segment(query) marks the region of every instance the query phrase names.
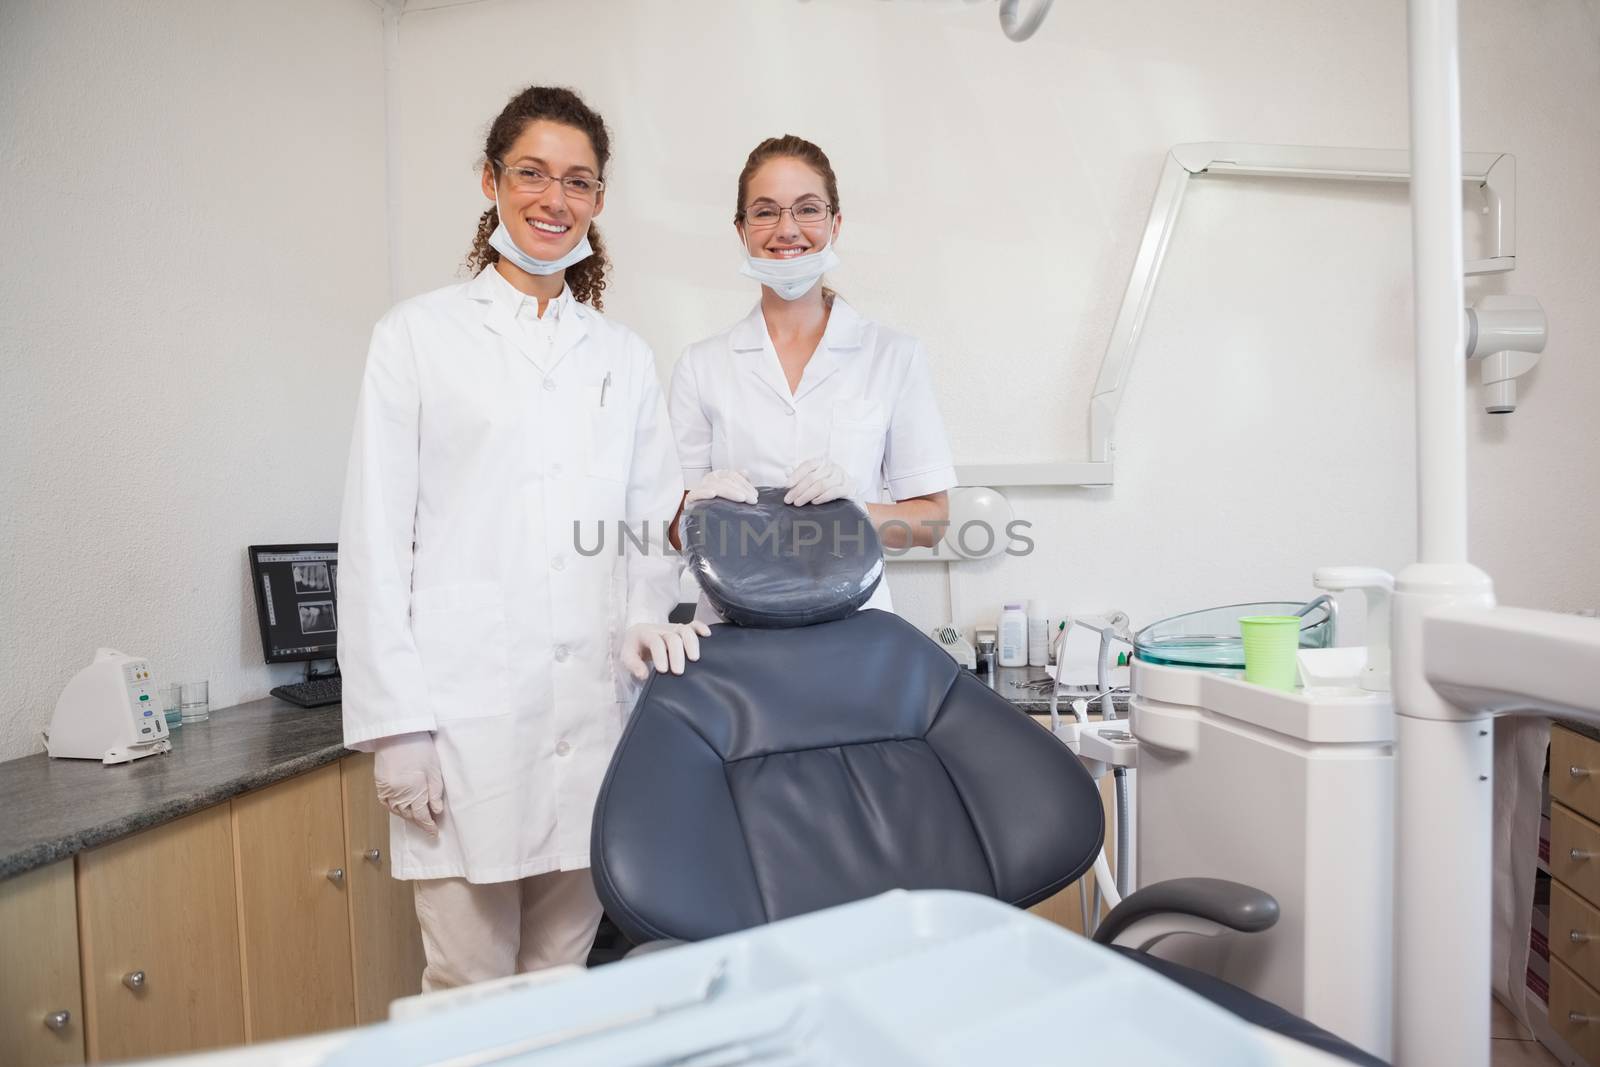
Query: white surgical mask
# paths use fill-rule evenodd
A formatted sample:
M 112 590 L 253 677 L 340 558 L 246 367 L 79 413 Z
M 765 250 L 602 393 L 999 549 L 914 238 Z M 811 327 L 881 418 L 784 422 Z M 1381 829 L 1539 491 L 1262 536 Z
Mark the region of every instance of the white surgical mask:
M 830 227 L 829 239 L 823 250 L 787 259 L 764 258 L 751 254 L 745 245 L 745 264 L 739 269 L 742 275 L 753 279 L 770 288 L 786 301 L 796 300 L 811 290 L 826 272 L 837 268 L 841 262 L 831 246 L 832 232 Z
M 516 245 L 504 224 L 496 194 L 496 212 L 499 223 L 489 239 L 489 245 L 515 265 L 527 273 L 544 276 L 557 273 L 593 255 L 593 250 L 586 233 L 574 248 L 556 260 L 542 260 L 529 255 Z

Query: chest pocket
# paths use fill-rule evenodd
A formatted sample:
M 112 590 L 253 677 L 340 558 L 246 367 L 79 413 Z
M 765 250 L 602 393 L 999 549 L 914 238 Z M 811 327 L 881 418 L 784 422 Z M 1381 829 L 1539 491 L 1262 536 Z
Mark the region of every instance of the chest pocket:
M 586 412 L 589 441 L 588 476 L 625 484 L 630 470 L 635 426 L 634 411 L 614 377 L 610 384 L 587 386 L 582 392 Z
M 834 404 L 829 434 L 828 457 L 848 470 L 857 491 L 867 494 L 869 499 L 876 499 L 883 482 L 882 468 L 887 434 L 887 414 L 879 404 L 863 400 L 844 400 Z

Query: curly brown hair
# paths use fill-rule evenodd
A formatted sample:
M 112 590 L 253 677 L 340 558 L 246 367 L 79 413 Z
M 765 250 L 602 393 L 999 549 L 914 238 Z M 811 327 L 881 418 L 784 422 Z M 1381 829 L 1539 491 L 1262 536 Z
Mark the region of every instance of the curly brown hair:
M 764 140 L 751 151 L 738 177 L 737 198 L 734 221 L 742 224 L 745 216 L 745 202 L 751 177 L 766 163 L 777 158 L 793 158 L 814 170 L 823 181 L 827 198 L 835 215 L 840 211 L 840 200 L 836 175 L 827 156 L 819 146 L 799 136 L 788 134 Z M 824 302 L 830 306 L 837 293 L 824 285 L 822 292 Z
M 490 126 L 486 139 L 482 164 L 496 166 L 530 122 L 541 120 L 551 121 L 577 129 L 586 134 L 598 160 L 600 177 L 604 181 L 610 154 L 609 132 L 602 118 L 569 88 L 530 86 L 513 97 Z M 588 236 L 594 255 L 566 269 L 565 280 L 576 300 L 603 311 L 603 292 L 607 285 L 610 265 L 598 227 L 591 224 Z M 499 222 L 496 209 L 491 205 L 480 217 L 473 243 L 464 264 L 474 273 L 498 261 L 500 256 L 488 243 Z

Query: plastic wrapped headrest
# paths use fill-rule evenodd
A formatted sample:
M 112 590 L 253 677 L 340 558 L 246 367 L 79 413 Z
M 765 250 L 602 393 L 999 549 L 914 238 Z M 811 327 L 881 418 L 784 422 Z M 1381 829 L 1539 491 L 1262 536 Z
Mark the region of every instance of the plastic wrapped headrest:
M 727 621 L 744 626 L 766 628 L 798 627 L 840 619 L 852 614 L 870 599 L 883 575 L 882 544 L 864 507 L 847 500 L 797 506 L 783 504 L 784 488 L 760 488 L 754 505 L 717 498 L 693 503 L 684 514 L 683 540 L 689 567 L 708 599 Z

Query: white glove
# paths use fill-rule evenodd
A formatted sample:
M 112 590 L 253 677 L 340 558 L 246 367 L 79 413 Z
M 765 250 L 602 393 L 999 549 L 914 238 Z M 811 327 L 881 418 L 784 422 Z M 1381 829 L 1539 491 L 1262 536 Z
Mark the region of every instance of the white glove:
M 713 470 L 708 473 L 695 488 L 689 490 L 685 499 L 685 506 L 696 501 L 710 499 L 718 497 L 743 503 L 754 504 L 758 502 L 757 490 L 743 472 L 731 470 Z
M 430 732 L 417 732 L 383 738 L 376 743 L 374 770 L 378 800 L 392 813 L 413 823 L 431 834 L 437 834 L 436 817 L 443 813 L 443 782 L 434 738 Z
M 824 457 L 819 457 L 802 463 L 791 472 L 787 485 L 788 490 L 783 499 L 785 504 L 799 505 L 824 503 L 840 499 L 848 499 L 854 496 L 849 475 L 842 466 Z
M 649 666 L 644 659 L 647 655 L 657 671 L 682 675 L 686 659 L 695 662 L 699 657 L 699 638 L 710 636 L 709 626 L 702 622 L 696 621 L 688 624 L 662 624 L 648 623 L 631 626 L 624 632 L 621 643 L 620 660 L 636 680 L 645 681 L 649 676 Z

